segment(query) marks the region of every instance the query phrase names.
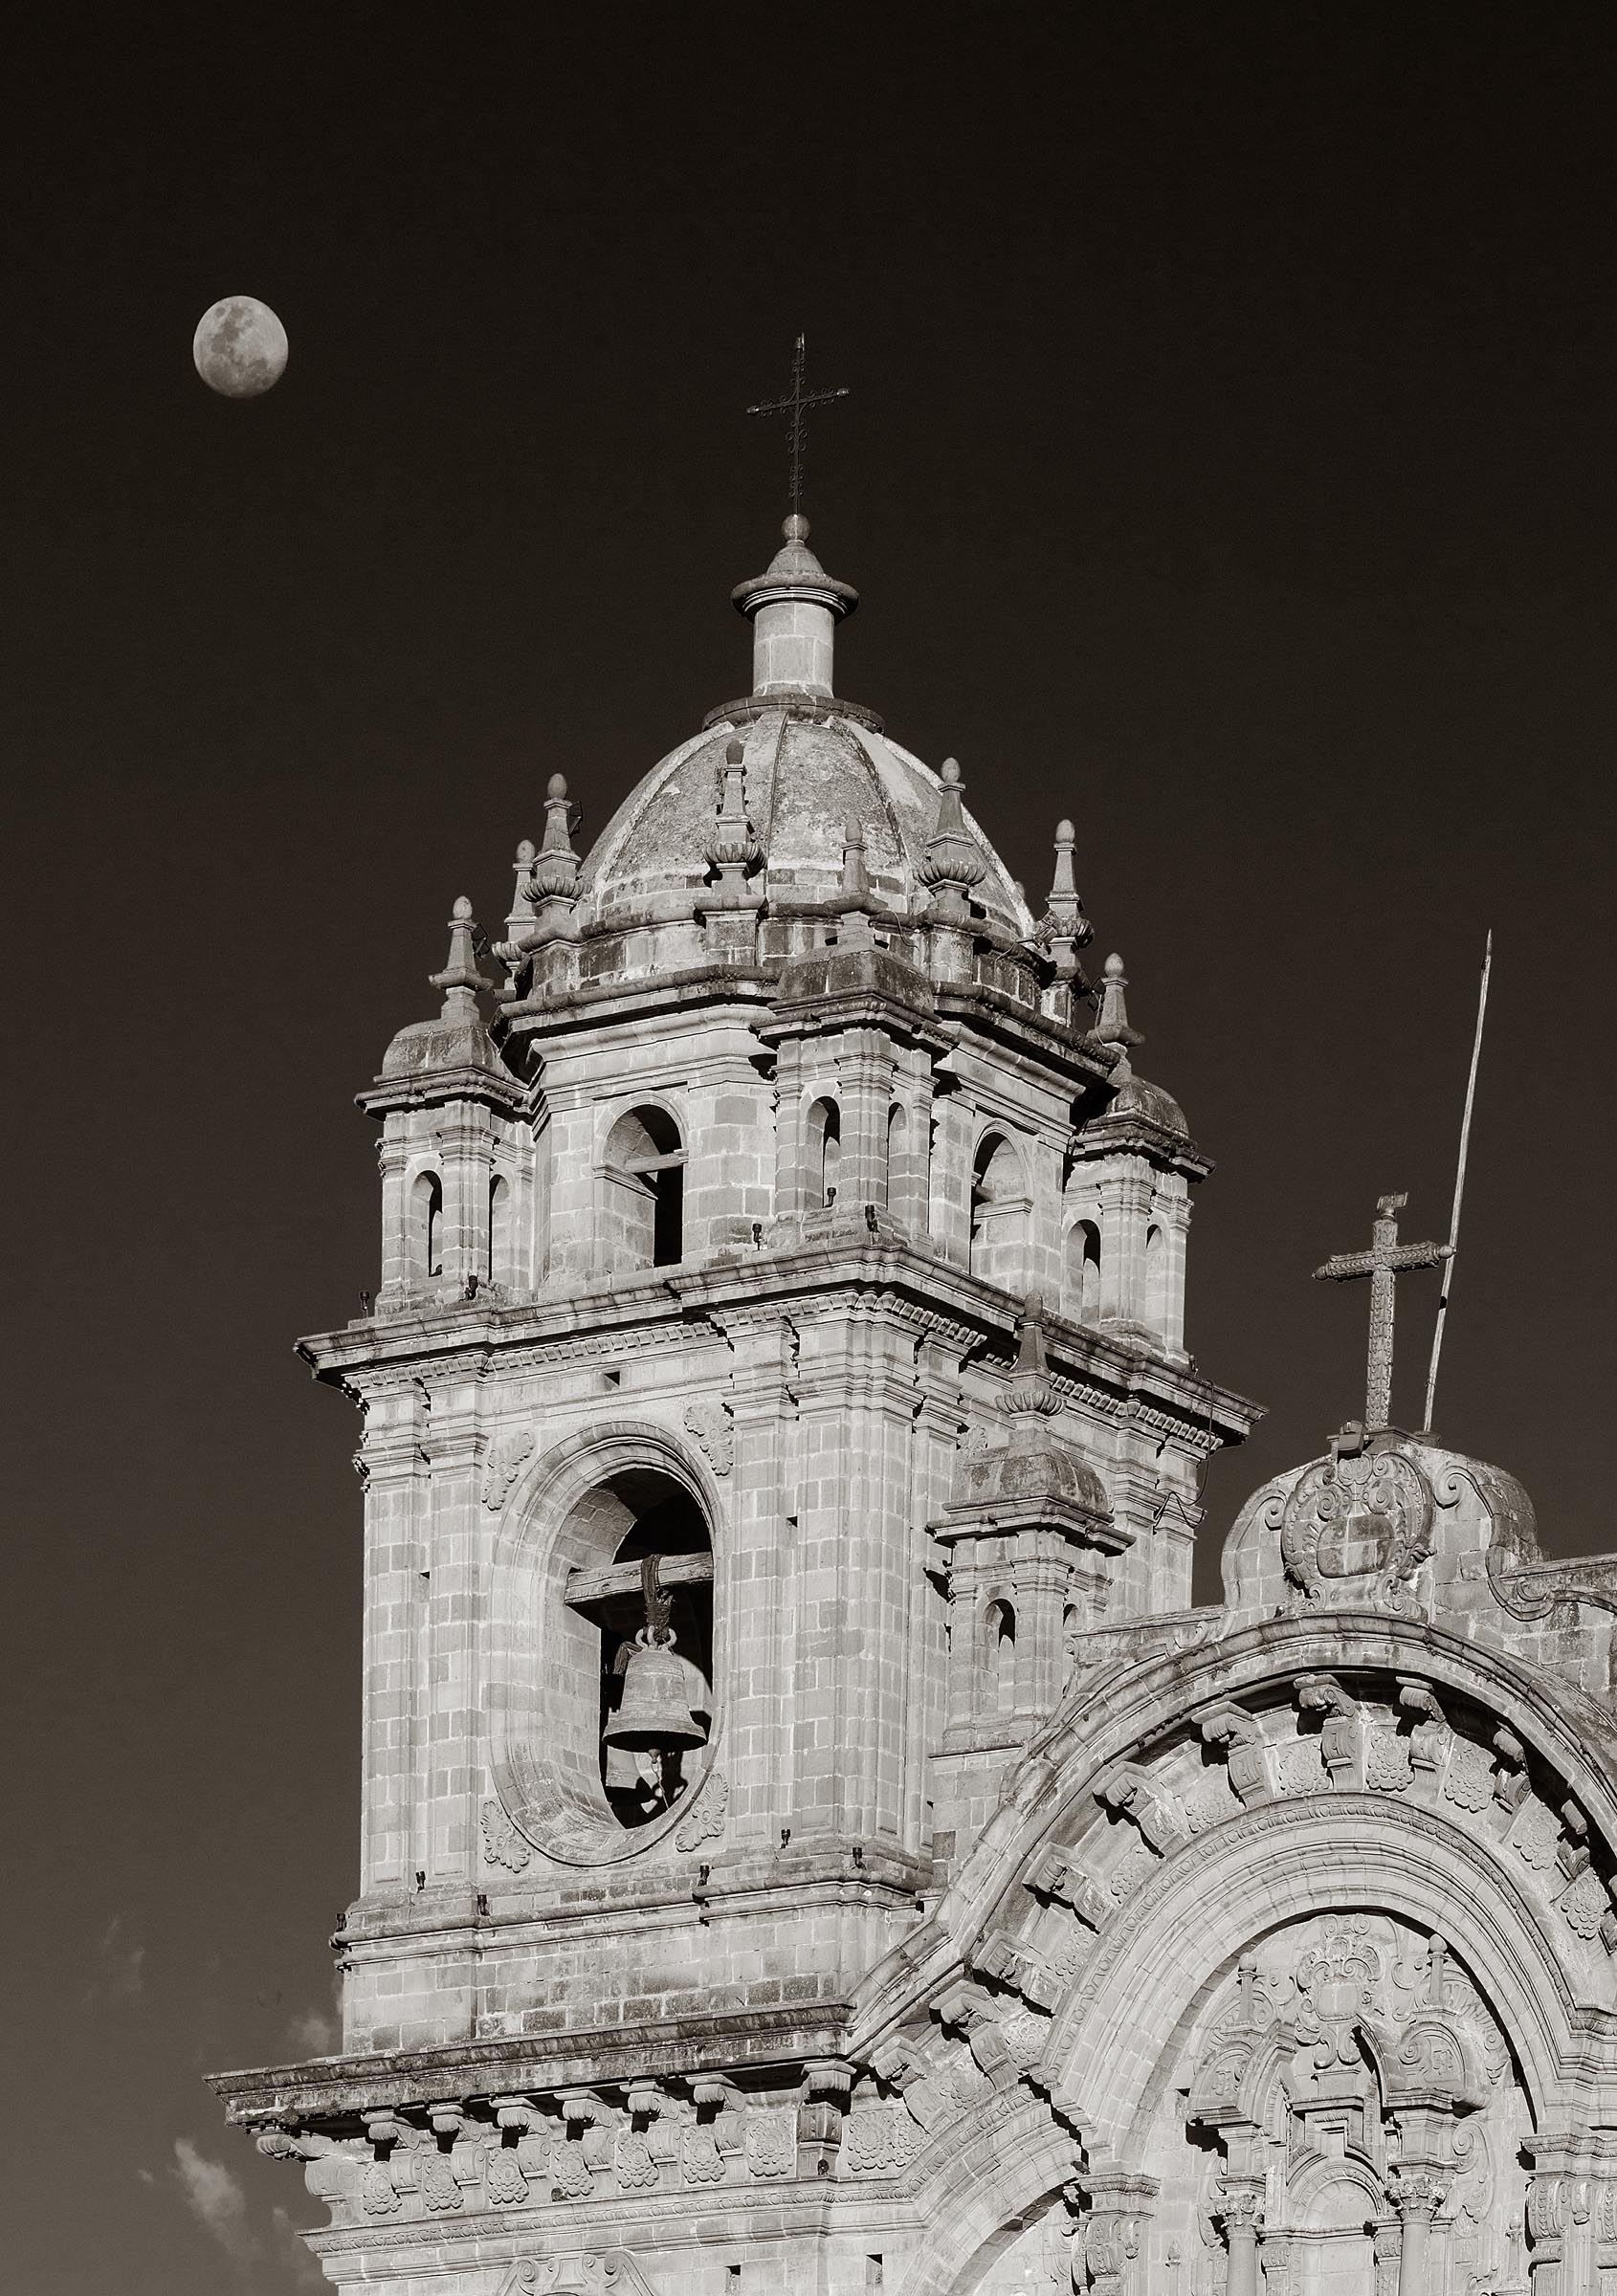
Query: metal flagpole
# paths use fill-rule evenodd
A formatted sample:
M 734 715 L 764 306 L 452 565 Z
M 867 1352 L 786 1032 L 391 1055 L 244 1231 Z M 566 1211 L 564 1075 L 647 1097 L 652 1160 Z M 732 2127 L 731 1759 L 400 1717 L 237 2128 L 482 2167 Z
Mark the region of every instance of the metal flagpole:
M 1482 1039 L 1492 960 L 1492 929 L 1487 933 L 1474 1039 L 1463 1115 L 1450 1237 L 1450 1254 L 1444 1265 L 1444 1273 L 1435 1324 L 1425 1406 L 1425 1430 L 1432 1429 L 1435 1392 L 1446 1315 L 1453 1282 L 1470 1132 Z

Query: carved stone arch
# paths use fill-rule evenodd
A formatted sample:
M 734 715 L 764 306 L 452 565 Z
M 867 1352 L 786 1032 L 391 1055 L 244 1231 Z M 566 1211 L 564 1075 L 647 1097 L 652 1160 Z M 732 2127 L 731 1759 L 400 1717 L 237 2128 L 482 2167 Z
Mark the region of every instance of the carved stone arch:
M 1612 1831 L 1612 1796 L 1571 1701 L 1506 1657 L 1389 1617 L 1336 1617 L 1324 1632 L 1314 1619 L 1269 1621 L 1195 1654 L 1169 1652 L 1117 1671 L 1104 1709 L 1058 1718 L 1006 1780 L 999 1810 L 935 1915 L 860 1987 L 856 2050 L 964 1976 L 999 1992 L 1002 2007 L 1051 2009 L 1039 2056 L 1019 2065 L 1023 2084 L 1100 2157 L 1139 2170 L 1170 2071 L 1254 1944 L 1332 1916 L 1392 1925 L 1408 1967 L 1424 1966 L 1435 1936 L 1497 2029 L 1495 2064 L 1524 2131 L 1574 2113 L 1592 2080 L 1617 2116 L 1617 2085 L 1598 2058 L 1588 2013 L 1617 2002 L 1608 1949 L 1561 1911 L 1584 1847 Z M 1458 1721 L 1485 1759 L 1485 1800 L 1473 1802 L 1462 1770 L 1452 1798 L 1439 1792 L 1432 1752 L 1459 1744 Z M 1204 1805 L 1180 1791 L 1169 1773 L 1202 1740 L 1223 1799 Z M 1543 1864 L 1542 1831 L 1517 1836 L 1517 1816 L 1537 1809 L 1564 1827 L 1560 1863 Z M 1282 1722 L 1289 1749 L 1307 1753 L 1313 1783 L 1275 1755 Z M 1330 1748 L 1308 1701 L 1324 1686 Z M 1104 1834 L 1112 1862 L 1090 1860 Z
M 1167 1860 L 1108 1928 L 1055 2015 L 1040 2070 L 1063 2107 L 1125 2157 L 1141 2108 L 1150 2101 L 1146 2076 L 1189 2027 L 1210 1980 L 1227 1974 L 1255 1938 L 1308 1914 L 1364 1909 L 1389 1911 L 1421 1932 L 1445 1935 L 1494 2008 L 1517 2055 L 1537 2119 L 1562 2092 L 1581 2055 L 1577 2011 L 1541 1914 L 1506 1870 L 1460 1830 L 1409 1821 L 1394 1824 L 1364 1797 L 1322 1799 L 1248 1815 Z
M 722 1601 L 714 1602 L 713 1721 L 687 1791 L 662 1817 L 627 1831 L 618 1823 L 574 1741 L 584 1731 L 559 1729 L 552 1706 L 560 1691 L 554 1651 L 565 1626 L 565 1584 L 574 1568 L 610 1560 L 609 1507 L 601 1505 L 602 1526 L 592 1539 L 589 1510 L 623 1476 L 656 1475 L 691 1498 L 702 1514 L 713 1554 L 715 1591 L 721 1587 L 729 1524 L 720 1485 L 694 1442 L 656 1421 L 620 1419 L 597 1424 L 529 1458 L 499 1518 L 492 1568 L 486 1674 L 490 1755 L 499 1813 L 530 1845 L 566 1864 L 609 1864 L 652 1850 L 690 1818 L 699 1798 L 722 1790 L 715 1767 L 723 1729 L 722 1693 L 730 1623 Z
M 1082 2153 L 1074 2132 L 1054 2119 L 1044 2102 L 1023 2089 L 941 2134 L 919 2160 L 907 2186 L 925 2230 L 909 2269 L 898 2285 L 900 2296 L 969 2296 L 1030 2225 L 1064 2205 L 1063 2196 L 1078 2171 Z
M 1305 2158 L 1289 2182 L 1289 2196 L 1299 2217 L 1319 2219 L 1330 2204 L 1331 2195 L 1345 2186 L 1360 2194 L 1365 2223 L 1388 2214 L 1387 2185 L 1368 2161 L 1346 2151 L 1339 2155 Z

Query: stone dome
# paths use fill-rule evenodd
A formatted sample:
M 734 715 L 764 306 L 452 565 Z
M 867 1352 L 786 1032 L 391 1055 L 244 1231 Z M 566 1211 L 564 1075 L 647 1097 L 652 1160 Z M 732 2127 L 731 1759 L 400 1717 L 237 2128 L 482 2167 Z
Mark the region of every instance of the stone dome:
M 855 821 L 864 832 L 866 868 L 875 895 L 894 908 L 926 907 L 925 885 L 918 869 L 937 827 L 941 782 L 929 767 L 888 739 L 871 714 L 835 701 L 755 695 L 664 758 L 634 788 L 601 832 L 583 864 L 579 891 L 583 917 L 603 923 L 634 916 L 690 914 L 694 894 L 712 881 L 709 859 L 726 749 L 737 739 L 743 743 L 746 810 L 763 855 L 755 884 L 775 903 L 831 900 L 841 884 L 846 829 Z M 1035 921 L 991 845 L 968 813 L 965 818 L 987 865 L 971 896 L 991 922 L 1020 938 L 1031 935 Z
M 1104 1113 L 1109 1117 L 1135 1116 L 1165 1132 L 1188 1137 L 1188 1126 L 1182 1108 L 1164 1089 L 1131 1072 L 1120 1084 L 1115 1097 Z

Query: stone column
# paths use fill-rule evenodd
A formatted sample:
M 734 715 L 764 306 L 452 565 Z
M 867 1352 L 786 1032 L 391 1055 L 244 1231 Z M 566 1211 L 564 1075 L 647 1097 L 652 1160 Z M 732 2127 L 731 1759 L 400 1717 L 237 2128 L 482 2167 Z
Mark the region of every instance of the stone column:
M 1431 2226 L 1446 2197 L 1446 2180 L 1423 2169 L 1398 2174 L 1392 2197 L 1401 2222 L 1401 2241 L 1397 2287 L 1399 2296 L 1428 2296 Z
M 1096 1188 L 1100 1208 L 1101 1247 L 1100 1319 L 1141 1322 L 1142 1314 L 1144 1239 L 1152 1194 L 1149 1168 L 1140 1157 L 1109 1158 L 1096 1167 Z
M 1262 2185 L 1258 2181 L 1234 2183 L 1227 2191 L 1224 2203 L 1225 2231 L 1228 2255 L 1227 2296 L 1259 2296 L 1257 2247 L 1262 2219 Z
M 852 1208 L 874 1203 L 879 1210 L 888 1204 L 887 1135 L 888 1113 L 893 1094 L 894 1056 L 891 1039 L 879 1028 L 854 1028 L 842 1032 L 837 1057 L 842 1138 L 842 1188 Z

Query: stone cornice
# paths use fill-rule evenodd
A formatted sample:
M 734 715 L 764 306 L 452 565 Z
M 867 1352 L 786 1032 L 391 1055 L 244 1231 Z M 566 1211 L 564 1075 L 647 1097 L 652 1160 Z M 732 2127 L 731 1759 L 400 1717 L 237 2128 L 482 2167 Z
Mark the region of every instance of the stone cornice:
M 878 1232 L 847 1234 L 705 1267 L 673 1269 L 498 1308 L 476 1300 L 409 1316 L 365 1319 L 299 1341 L 299 1352 L 318 1377 L 359 1398 L 379 1382 L 397 1382 L 400 1376 L 482 1376 L 510 1369 L 519 1349 L 535 1371 L 580 1356 L 694 1339 L 691 1325 L 720 1314 L 742 1320 L 803 1313 L 844 1293 L 885 1293 L 890 1311 L 928 1333 L 950 1330 L 1009 1361 L 1024 1313 L 1021 1301 L 908 1242 Z M 1149 1351 L 1052 1315 L 1045 1337 L 1058 1392 L 1098 1412 L 1214 1447 L 1243 1440 L 1262 1415 L 1262 1406 Z
M 521 1115 L 528 1109 L 534 1093 L 534 1086 L 512 1075 L 471 1064 L 388 1078 L 379 1077 L 371 1087 L 354 1095 L 357 1106 L 379 1120 L 390 1112 L 432 1107 L 458 1101 L 478 1102 L 505 1115 Z
M 438 2046 L 207 2075 L 233 2125 L 308 2123 L 351 2117 L 365 2109 L 408 2107 L 432 2098 L 544 2092 L 584 2085 L 594 2086 L 725 2069 L 760 2071 L 841 2056 L 852 2003 L 840 1997 L 812 2004 L 768 2005 L 547 2035 L 463 2041 Z

